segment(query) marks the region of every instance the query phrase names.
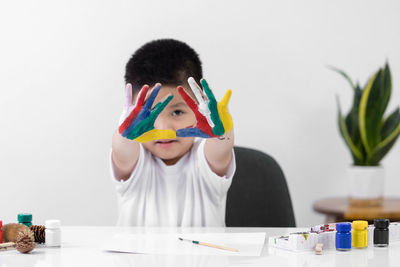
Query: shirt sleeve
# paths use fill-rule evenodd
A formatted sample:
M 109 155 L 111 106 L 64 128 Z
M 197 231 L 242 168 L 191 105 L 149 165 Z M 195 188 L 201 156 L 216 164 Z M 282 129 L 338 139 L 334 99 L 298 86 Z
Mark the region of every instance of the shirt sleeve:
M 204 146 L 207 139 L 202 139 L 198 144 L 196 154 L 199 171 L 206 182 L 208 184 L 215 190 L 217 194 L 221 197 L 225 196 L 232 182 L 232 179 L 236 170 L 236 166 L 235 155 L 232 148 L 232 158 L 230 163 L 228 167 L 226 175 L 220 176 L 214 172 L 212 170 L 209 165 L 205 156 L 204 150 Z
M 144 165 L 146 154 L 146 152 L 142 145 L 143 144 L 140 144 L 140 148 L 139 157 L 136 165 L 132 172 L 127 180 L 118 180 L 115 174 L 115 170 L 114 165 L 112 158 L 112 148 L 110 151 L 110 169 L 111 177 L 112 181 L 116 188 L 117 193 L 122 196 L 123 195 L 128 191 L 128 189 L 133 187 L 143 172 Z

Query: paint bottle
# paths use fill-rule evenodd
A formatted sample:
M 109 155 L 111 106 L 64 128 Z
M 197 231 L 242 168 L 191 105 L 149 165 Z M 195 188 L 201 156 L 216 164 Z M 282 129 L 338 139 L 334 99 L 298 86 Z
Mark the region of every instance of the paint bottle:
M 2 224 L 2 220 L 0 220 L 0 243 L 3 243 L 3 239 Z
M 17 220 L 18 218 L 18 223 L 26 225 L 28 227 L 30 227 L 32 224 L 32 214 L 26 213 L 20 213 L 19 215 L 18 213 Z
M 61 236 L 60 221 L 58 220 L 46 220 L 45 223 L 45 243 L 47 247 L 57 247 L 61 246 Z
M 353 229 L 352 236 L 352 246 L 356 248 L 366 248 L 368 245 L 368 233 L 367 229 L 368 227 L 368 223 L 367 221 L 357 220 L 358 221 L 353 221 L 352 225 Z
M 336 226 L 336 245 L 336 249 L 342 251 L 346 251 L 351 249 L 352 243 L 352 239 L 351 230 L 352 226 L 351 223 L 345 222 L 347 223 L 337 223 Z
M 374 230 L 374 246 L 381 247 L 385 247 L 389 245 L 389 220 L 387 219 L 375 219 L 374 222 L 375 229 Z

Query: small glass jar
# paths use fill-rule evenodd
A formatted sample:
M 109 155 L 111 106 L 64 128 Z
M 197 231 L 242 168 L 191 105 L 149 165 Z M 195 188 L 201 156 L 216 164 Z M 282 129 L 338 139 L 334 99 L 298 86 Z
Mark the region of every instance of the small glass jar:
M 336 245 L 336 249 L 342 251 L 346 251 L 351 249 L 352 243 L 351 229 L 352 227 L 351 223 L 337 223 L 336 226 L 336 238 L 335 243 Z
M 353 229 L 352 238 L 352 246 L 356 248 L 366 248 L 368 245 L 368 230 L 367 232 L 368 227 L 368 223 L 367 221 L 357 220 L 358 221 L 353 221 L 352 225 Z
M 46 246 L 51 247 L 57 247 L 61 246 L 61 236 L 60 221 L 58 220 L 46 220 L 45 225 L 45 242 Z
M 373 243 L 374 241 L 374 246 L 381 247 L 385 247 L 389 245 L 389 223 L 390 223 L 388 219 L 375 219 L 374 222 L 375 229 L 374 230 L 374 236 Z
M 2 220 L 0 220 L 0 243 L 3 243 L 3 239 L 2 224 Z
M 18 223 L 26 225 L 28 227 L 30 227 L 32 224 L 32 214 L 26 213 L 21 213 L 17 215 Z

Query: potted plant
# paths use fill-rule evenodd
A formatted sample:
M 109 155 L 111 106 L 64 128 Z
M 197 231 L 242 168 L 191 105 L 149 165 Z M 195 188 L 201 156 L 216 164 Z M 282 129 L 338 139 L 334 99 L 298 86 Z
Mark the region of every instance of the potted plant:
M 354 97 L 351 109 L 345 116 L 342 113 L 339 99 L 337 96 L 338 112 L 338 124 L 341 135 L 351 153 L 353 160 L 353 164 L 350 168 L 350 186 L 349 195 L 350 203 L 354 205 L 377 205 L 381 204 L 383 197 L 384 169 L 380 163 L 381 161 L 394 145 L 400 133 L 400 111 L 397 107 L 393 112 L 388 115 L 384 114 L 391 96 L 391 89 L 392 89 L 390 68 L 387 62 L 384 67 L 379 69 L 368 81 L 364 88 L 360 87 L 359 83 L 354 83 L 346 73 L 341 70 L 335 68 L 331 68 L 339 73 L 348 81 L 354 92 Z

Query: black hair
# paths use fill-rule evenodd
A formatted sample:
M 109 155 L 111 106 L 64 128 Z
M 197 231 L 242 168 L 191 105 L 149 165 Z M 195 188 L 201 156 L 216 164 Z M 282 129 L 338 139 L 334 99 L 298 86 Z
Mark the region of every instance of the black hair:
M 171 85 L 175 86 L 180 85 L 187 85 L 187 78 L 191 76 L 198 82 L 202 77 L 202 64 L 196 51 L 185 43 L 183 42 L 172 39 L 160 39 L 146 43 L 133 54 L 126 65 L 125 77 L 125 83 L 132 83 L 133 93 L 138 92 L 144 84 L 152 86 L 159 81 L 162 85 Z

